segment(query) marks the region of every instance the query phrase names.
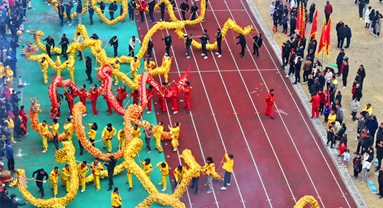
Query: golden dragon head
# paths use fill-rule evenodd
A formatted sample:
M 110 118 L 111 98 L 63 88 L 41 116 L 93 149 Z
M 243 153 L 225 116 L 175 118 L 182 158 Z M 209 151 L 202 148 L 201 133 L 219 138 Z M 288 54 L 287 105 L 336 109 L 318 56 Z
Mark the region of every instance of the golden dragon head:
M 31 107 L 30 107 L 33 112 L 36 113 L 40 113 L 43 111 L 40 109 L 40 105 L 36 98 L 34 96 L 34 102 L 30 97 L 31 103 Z

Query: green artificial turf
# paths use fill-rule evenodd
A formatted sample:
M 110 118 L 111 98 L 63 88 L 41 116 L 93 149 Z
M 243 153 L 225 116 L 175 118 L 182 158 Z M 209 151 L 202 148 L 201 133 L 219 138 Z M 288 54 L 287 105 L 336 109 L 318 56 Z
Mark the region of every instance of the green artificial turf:
M 61 28 L 59 18 L 53 7 L 46 4 L 42 1 L 32 2 L 34 9 L 27 11 L 28 22 L 24 24 L 25 31 L 17 53 L 18 60 L 17 64 L 18 74 L 26 85 L 23 90 L 21 103 L 26 106 L 26 111 L 29 115 L 30 98 L 35 97 L 39 100 L 43 112 L 39 114 L 40 122 L 46 119 L 48 124 L 53 123 L 49 117 L 50 103 L 48 92 L 48 85 L 43 85 L 43 76 L 39 66 L 36 62 L 27 60 L 21 56 L 21 45 L 26 47 L 25 40 L 33 41 L 31 35 L 27 34 L 28 30 L 40 29 L 45 33 L 44 38 L 50 35 L 54 38 L 56 45 L 60 42 L 62 33 L 66 33 L 67 37 L 72 40 L 78 23 L 76 18 L 73 25 L 69 27 L 65 19 L 65 25 Z M 48 174 L 57 166 L 62 169 L 65 164 L 57 164 L 54 158 L 54 143 L 49 142 L 48 152 L 43 154 L 41 137 L 32 130 L 28 121 L 28 136 L 24 137 L 22 141 L 12 145 L 15 153 L 15 167 L 25 169 L 27 178 L 32 178 L 32 172 L 40 168 L 44 168 Z M 129 39 L 134 35 L 139 38 L 135 22 L 119 23 L 113 26 L 100 23 L 98 16 L 94 14 L 94 25 L 88 25 L 89 16 L 87 12 L 82 19 L 89 35 L 96 33 L 106 46 L 107 42 L 115 35 L 119 37 L 119 55 L 128 54 Z M 81 193 L 79 189 L 75 199 L 67 207 L 71 208 L 84 207 L 110 207 L 110 194 L 107 190 L 108 179 L 101 179 L 101 190 L 97 193 L 92 183 L 88 184 L 85 192 Z M 133 191 L 129 192 L 126 176 L 126 170 L 113 178 L 115 186 L 120 188 L 120 194 L 123 200 L 123 207 L 135 207 L 149 195 L 134 175 L 133 178 Z M 97 102 L 97 108 L 100 112 L 98 116 L 94 117 L 91 111 L 91 101 L 87 100 L 88 115 L 82 118 L 88 123 L 97 122 L 99 129 L 95 140 L 101 139 L 102 129 L 110 122 L 118 130 L 123 128 L 123 117 L 115 113 L 111 116 L 107 116 L 107 106 L 105 100 L 100 96 Z M 76 56 L 75 75 L 75 80 L 78 87 L 85 83 L 89 89 L 84 63 Z M 148 155 L 144 147 L 140 154 L 140 159 L 151 158 L 153 167 L 159 162 L 165 160 L 164 154 L 159 154 L 155 147 L 155 142 L 153 138 L 151 142 L 152 152 Z M 75 135 L 72 141 L 76 149 L 76 160 L 91 162 L 95 159 L 85 149 L 83 157 L 78 157 L 78 142 Z M 60 133 L 64 131 L 63 126 L 69 114 L 68 104 L 64 100 L 61 109 L 62 116 L 59 120 L 60 126 Z M 158 169 L 151 173 L 151 180 L 158 189 L 163 189 L 158 184 L 161 180 L 161 175 Z M 28 190 L 36 197 L 41 197 L 34 182 L 28 181 Z M 143 118 L 153 124 L 157 124 L 154 109 L 152 114 L 144 113 Z M 53 198 L 53 193 L 48 182 L 44 186 L 46 199 Z M 61 182 L 59 178 L 58 198 L 66 195 L 65 187 L 61 187 Z M 8 192 L 17 194 L 20 201 L 25 201 L 22 197 L 17 188 L 10 188 Z M 90 56 L 94 66 L 95 60 L 89 49 L 83 50 L 84 56 Z M 121 64 L 121 71 L 126 73 L 131 70 L 128 64 Z M 116 137 L 112 140 L 113 152 L 117 151 L 118 142 Z M 53 69 L 49 68 L 49 84 L 56 73 Z M 95 69 L 92 74 L 94 83 L 100 85 Z M 62 72 L 63 80 L 70 78 L 68 70 L 66 69 Z M 106 48 L 108 56 L 113 57 L 113 47 Z M 168 189 L 167 193 L 171 194 L 170 181 L 168 178 Z M 102 148 L 102 141 L 95 145 L 106 153 Z M 55 61 L 57 54 L 52 53 L 52 57 Z M 64 89 L 58 89 L 60 93 L 64 94 Z M 117 165 L 121 163 L 124 159 L 119 159 Z M 140 71 L 144 71 L 142 62 Z M 151 207 L 158 207 L 161 205 L 155 204 Z M 34 207 L 29 204 L 23 207 Z M 75 103 L 80 102 L 76 97 Z M 114 87 L 122 86 L 121 80 L 119 85 Z M 18 79 L 14 80 L 16 86 Z M 132 91 L 128 87 L 128 93 Z M 139 48 L 134 52 L 138 53 Z

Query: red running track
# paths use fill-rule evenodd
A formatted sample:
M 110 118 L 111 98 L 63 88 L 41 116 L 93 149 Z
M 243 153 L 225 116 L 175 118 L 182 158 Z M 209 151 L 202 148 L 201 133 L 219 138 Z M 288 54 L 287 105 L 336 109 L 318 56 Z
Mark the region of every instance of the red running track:
M 178 39 L 173 31 L 157 32 L 152 38 L 154 45 L 154 60 L 159 66 L 165 50 L 161 38 L 168 34 L 173 35 L 173 45 L 170 51 L 174 58 L 169 80 L 177 79 L 191 65 L 190 80 L 193 87 L 191 100 L 192 114 L 187 114 L 183 108 L 182 94 L 178 100 L 179 114 L 173 115 L 171 100 L 167 101 L 168 111 L 165 115 L 157 114 L 157 119 L 167 125 L 176 122 L 181 122 L 180 151 L 187 148 L 192 151 L 198 163 L 203 165 L 208 156 L 213 157 L 218 170 L 223 154 L 227 152 L 234 155 L 235 164 L 231 184 L 226 191 L 221 191 L 222 183 L 214 182 L 214 193 L 206 194 L 205 176 L 199 177 L 199 194 L 193 197 L 194 189 L 189 189 L 181 199 L 188 207 L 255 207 L 289 207 L 293 207 L 297 200 L 306 195 L 312 195 L 317 199 L 321 207 L 357 207 L 346 188 L 309 119 L 302 106 L 288 79 L 279 74 L 278 60 L 265 37 L 259 59 L 252 55 L 252 40 L 247 36 L 248 46 L 245 57 L 241 59 L 238 54 L 240 49 L 230 31 L 222 45 L 222 58 L 218 58 L 214 55 L 215 51 L 210 51 L 208 60 L 204 60 L 199 50 L 193 50 L 191 59 L 186 59 L 184 42 Z M 235 1 L 210 1 L 207 13 L 207 21 L 193 27 L 187 27 L 184 32 L 191 33 L 195 36 L 202 34 L 203 29 L 207 29 L 210 37 L 210 41 L 214 41 L 216 29 L 222 27 L 227 18 L 232 18 L 241 26 L 253 25 L 259 33 L 259 26 L 249 9 L 245 0 Z M 264 115 L 265 105 L 264 99 L 270 88 L 276 89 L 275 121 Z M 173 152 L 170 142 L 162 142 L 171 171 L 181 163 L 178 153 Z M 147 16 L 145 24 L 136 23 L 141 39 L 152 25 Z M 156 112 L 160 112 L 158 100 L 154 97 Z M 155 20 L 160 19 L 160 12 L 155 12 Z M 179 6 L 182 0 L 177 0 Z M 177 14 L 181 20 L 181 13 Z M 173 174 L 171 178 L 173 184 Z

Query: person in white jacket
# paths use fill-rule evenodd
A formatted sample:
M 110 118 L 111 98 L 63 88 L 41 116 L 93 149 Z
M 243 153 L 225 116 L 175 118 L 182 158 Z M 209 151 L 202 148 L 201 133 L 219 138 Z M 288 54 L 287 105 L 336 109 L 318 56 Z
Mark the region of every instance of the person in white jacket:
M 365 152 L 363 156 L 362 171 L 362 179 L 361 184 L 362 184 L 366 183 L 368 175 L 368 172 L 371 166 L 371 162 L 373 159 L 373 154 L 370 154 L 369 149 L 366 151 Z
M 356 122 L 354 121 L 358 119 L 357 118 L 356 116 L 360 106 L 359 100 L 358 102 L 357 98 L 356 98 L 352 101 L 351 105 L 351 109 L 352 113 L 351 112 L 352 117 L 351 121 L 354 122 Z
M 291 0 L 290 3 L 290 8 L 292 9 L 296 7 L 296 0 Z
M 370 13 L 371 13 L 372 8 L 370 5 L 367 10 L 366 8 L 365 17 L 365 21 L 366 25 L 365 28 L 369 28 L 371 22 L 369 18 Z
M 270 18 L 273 18 L 274 11 L 275 7 L 275 3 L 273 1 L 272 3 L 269 9 L 270 9 Z

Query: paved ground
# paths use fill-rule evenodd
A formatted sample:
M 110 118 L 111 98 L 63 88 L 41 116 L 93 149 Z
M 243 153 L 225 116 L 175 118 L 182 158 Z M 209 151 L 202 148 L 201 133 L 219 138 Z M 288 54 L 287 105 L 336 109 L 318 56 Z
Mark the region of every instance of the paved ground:
M 335 29 L 335 24 L 342 20 L 352 29 L 352 38 L 350 46 L 345 52 L 350 59 L 350 70 L 348 80 L 349 85 L 353 80 L 360 64 L 363 64 L 366 70 L 366 81 L 364 85 L 363 96 L 361 100 L 361 108 L 364 108 L 367 103 L 371 103 L 374 110 L 373 112 L 377 117 L 380 124 L 383 112 L 379 107 L 383 104 L 381 95 L 375 91 L 380 88 L 380 82 L 383 77 L 378 71 L 382 66 L 382 56 L 376 51 L 381 49 L 382 38 L 376 38 L 370 34 L 367 29 L 364 28 L 365 24 L 364 20 L 358 20 L 358 7 L 352 3 L 355 1 L 330 1 L 333 7 L 332 22 L 330 59 L 325 56 L 324 61 L 334 63 L 339 52 L 336 48 L 337 39 Z M 345 119 L 344 120 L 347 126 L 348 140 L 348 147 L 352 152 L 356 150 L 357 142 L 353 140 L 356 136 L 356 123 L 350 123 L 350 103 L 352 98 L 350 85 L 346 89 L 339 88 L 343 95 L 342 103 L 344 111 Z M 360 177 L 353 182 L 359 191 L 368 207 L 382 207 L 377 203 L 380 202 L 377 195 L 373 195 L 366 184 L 360 185 Z M 254 3 L 272 34 L 272 21 L 269 17 L 269 8 L 271 1 L 253 0 Z M 317 6 L 318 10 L 318 40 L 320 36 L 321 28 L 324 15 L 323 9 L 326 1 L 313 1 Z M 277 43 L 281 45 L 283 41 L 288 39 L 287 35 L 280 33 L 276 33 L 274 37 Z M 377 172 L 374 171 L 375 166 L 372 166 L 368 180 L 373 180 L 376 186 L 378 185 L 377 180 Z M 369 5 L 378 10 L 383 10 L 383 5 L 376 1 L 371 1 Z M 353 170 L 350 164 L 348 168 L 350 174 L 353 175 Z M 311 25 L 307 25 L 308 30 L 307 33 L 310 33 Z M 307 86 L 302 87 L 307 91 Z M 338 79 L 339 85 L 341 85 L 340 79 Z M 351 153 L 351 159 L 355 156 Z

